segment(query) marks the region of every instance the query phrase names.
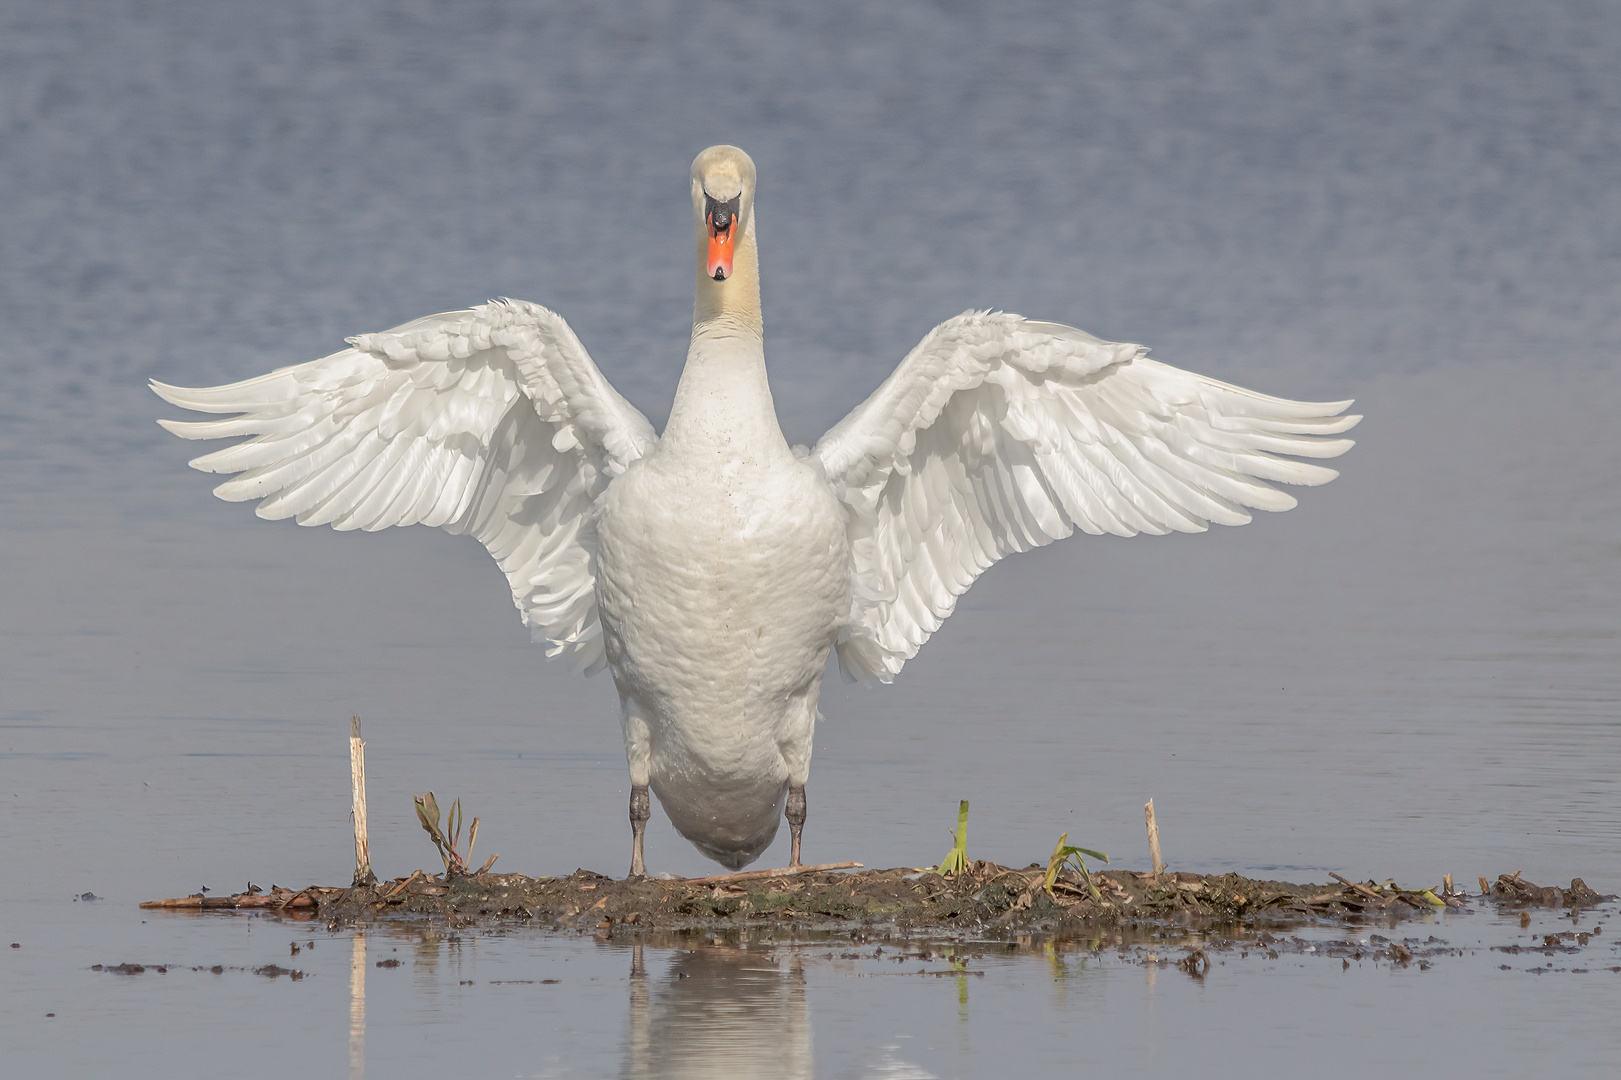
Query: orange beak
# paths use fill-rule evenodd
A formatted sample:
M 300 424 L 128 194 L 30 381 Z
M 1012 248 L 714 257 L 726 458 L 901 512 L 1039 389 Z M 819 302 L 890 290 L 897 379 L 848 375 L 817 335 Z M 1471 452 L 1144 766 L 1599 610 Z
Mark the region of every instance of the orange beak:
M 736 219 L 732 219 L 724 229 L 717 229 L 711 216 L 708 224 L 709 242 L 707 264 L 707 274 L 716 281 L 723 281 L 732 275 Z

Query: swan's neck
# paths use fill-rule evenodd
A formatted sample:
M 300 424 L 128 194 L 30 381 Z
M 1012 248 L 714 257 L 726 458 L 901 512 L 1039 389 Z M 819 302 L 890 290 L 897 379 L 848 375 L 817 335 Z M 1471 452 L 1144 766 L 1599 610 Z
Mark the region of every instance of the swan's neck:
M 720 283 L 705 276 L 708 238 L 700 222 L 697 256 L 697 285 L 691 346 L 660 446 L 726 454 L 739 459 L 788 450 L 777 420 L 765 370 L 758 270 L 758 249 L 751 216 L 736 245 L 732 276 Z

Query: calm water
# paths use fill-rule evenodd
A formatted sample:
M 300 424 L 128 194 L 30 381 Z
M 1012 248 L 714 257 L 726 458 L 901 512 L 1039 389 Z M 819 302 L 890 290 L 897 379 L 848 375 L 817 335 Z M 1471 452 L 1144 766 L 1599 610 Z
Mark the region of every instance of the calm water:
M 779 943 L 708 937 L 636 945 L 574 936 L 471 934 L 390 926 L 355 935 L 277 919 L 159 915 L 144 923 L 92 906 L 48 913 L 24 907 L 31 932 L 55 939 L 50 955 L 32 955 L 33 937 L 13 954 L 4 990 L 8 1063 L 17 1075 L 205 1076 L 254 1060 L 317 1076 L 424 1076 L 455 1068 L 478 1076 L 763 1077 L 978 1077 L 1036 1070 L 1066 1075 L 1089 1063 L 1126 1075 L 1269 1075 L 1302 1067 L 1332 1078 L 1415 1070 L 1497 1076 L 1555 1063 L 1605 1076 L 1621 1053 L 1613 1018 L 1621 958 L 1614 908 L 1572 921 L 1546 914 L 1529 927 L 1493 914 L 1469 914 L 1354 932 L 1302 931 L 1271 947 L 1250 942 L 1210 951 L 1210 973 L 1194 979 L 1172 965 L 1190 950 L 1186 941 L 1117 944 L 1111 936 L 1010 950 L 1002 942 L 942 946 L 892 941 Z M 1370 946 L 1381 929 L 1417 953 L 1406 967 L 1329 955 L 1335 942 Z M 1596 926 L 1604 930 L 1575 956 L 1502 951 L 1541 943 L 1543 933 Z M 299 981 L 255 973 L 270 963 L 303 973 Z M 140 975 L 88 970 L 124 962 L 144 964 Z M 967 971 L 954 974 L 948 950 Z
M 352 1024 L 354 939 L 255 919 L 140 918 L 138 899 L 348 876 L 347 717 L 366 722 L 374 863 L 396 875 L 434 858 L 410 813 L 413 792 L 463 796 L 501 870 L 623 872 L 626 783 L 610 684 L 553 670 L 516 622 L 503 580 L 475 543 L 417 529 L 363 536 L 268 523 L 212 498 L 143 382 L 216 383 L 332 351 L 346 335 L 501 294 L 536 299 L 564 312 L 610 378 L 657 423 L 674 388 L 690 315 L 686 165 L 700 147 L 732 140 L 759 162 L 769 357 L 788 436 L 808 443 L 868 392 L 931 324 L 970 306 L 998 306 L 1153 345 L 1157 358 L 1288 397 L 1356 397 L 1367 418 L 1337 480 L 1287 514 L 1196 537 L 1073 540 L 993 568 L 893 688 L 828 690 L 811 783 L 808 859 L 933 864 L 966 797 L 973 854 L 1018 864 L 1046 853 L 1059 833 L 1142 866 L 1141 803 L 1154 796 L 1172 865 L 1324 880 L 1329 870 L 1406 882 L 1523 870 L 1531 880 L 1621 889 L 1621 363 L 1620 27 L 1603 4 L 1378 3 L 1057 5 L 808 5 L 766 18 L 742 8 L 603 3 L 582 14 L 536 5 L 15 3 L 0 11 L 0 566 L 1 924 L 0 1055 L 42 1073 L 191 1076 L 254 1059 L 342 1075 L 357 1048 L 377 1076 L 475 1060 L 487 1075 L 676 1074 L 705 1053 L 757 1076 L 750 1054 L 778 1053 L 780 1074 L 950 1076 L 1088 1061 L 1129 1074 L 1312 1066 L 1343 1076 L 1385 1063 L 1495 1071 L 1616 1061 L 1614 972 L 1526 974 L 1533 961 L 1449 955 L 1424 972 L 1298 957 L 1232 960 L 1201 983 L 1118 955 L 988 956 L 975 978 L 865 978 L 888 963 L 783 947 L 625 945 L 518 933 L 426 941 L 373 932 L 364 988 L 363 1023 Z M 697 874 L 709 866 L 655 814 L 647 852 L 652 869 Z M 1494 946 L 1536 932 L 1483 913 L 1424 933 Z M 300 983 L 226 970 L 275 961 L 310 972 Z M 165 976 L 90 972 L 121 961 L 177 965 Z

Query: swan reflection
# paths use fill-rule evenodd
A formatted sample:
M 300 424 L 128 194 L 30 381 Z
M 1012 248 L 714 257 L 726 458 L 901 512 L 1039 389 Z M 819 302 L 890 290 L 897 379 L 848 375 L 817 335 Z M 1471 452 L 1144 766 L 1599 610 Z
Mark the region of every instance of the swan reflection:
M 805 977 L 799 957 L 787 951 L 780 958 L 765 950 L 749 950 L 718 944 L 676 950 L 654 961 L 649 972 L 641 945 L 632 946 L 629 1019 L 624 1075 L 632 1080 L 685 1077 L 810 1079 L 814 1073 Z

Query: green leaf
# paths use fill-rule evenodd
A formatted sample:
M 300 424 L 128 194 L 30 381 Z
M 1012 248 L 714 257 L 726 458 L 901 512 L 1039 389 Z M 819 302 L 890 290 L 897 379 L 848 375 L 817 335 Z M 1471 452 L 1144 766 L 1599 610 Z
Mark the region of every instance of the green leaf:
M 1089 871 L 1082 858 L 1083 855 L 1099 859 L 1107 864 L 1108 858 L 1106 854 L 1088 849 L 1067 845 L 1067 832 L 1060 836 L 1049 862 L 1044 882 L 1044 890 L 1052 896 L 1058 874 L 1065 865 L 1073 865 L 1081 876 L 1094 900 L 1101 900 L 1101 894 L 1093 882 Z
M 431 817 L 426 807 L 425 796 L 416 796 L 414 801 L 419 822 L 431 837 L 437 837 L 438 830 L 436 815 Z
M 954 840 L 953 847 L 935 868 L 943 877 L 965 872 L 971 864 L 966 853 L 966 830 L 969 805 L 969 800 L 960 800 L 958 828 L 953 834 Z

